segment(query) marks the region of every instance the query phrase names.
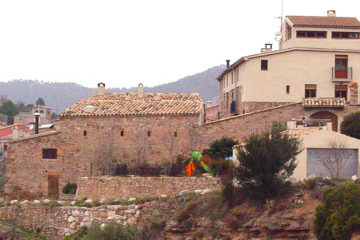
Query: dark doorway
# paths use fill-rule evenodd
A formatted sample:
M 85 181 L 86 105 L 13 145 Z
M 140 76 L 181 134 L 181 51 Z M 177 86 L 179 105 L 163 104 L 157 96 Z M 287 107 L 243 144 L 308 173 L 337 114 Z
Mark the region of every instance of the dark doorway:
M 336 132 L 338 131 L 338 117 L 334 114 L 330 112 L 325 111 L 322 111 L 315 113 L 310 116 L 311 119 L 327 119 L 331 120 L 332 124 L 332 130 Z
M 54 199 L 58 199 L 59 197 L 59 175 L 57 174 L 49 174 L 48 177 L 48 197 Z

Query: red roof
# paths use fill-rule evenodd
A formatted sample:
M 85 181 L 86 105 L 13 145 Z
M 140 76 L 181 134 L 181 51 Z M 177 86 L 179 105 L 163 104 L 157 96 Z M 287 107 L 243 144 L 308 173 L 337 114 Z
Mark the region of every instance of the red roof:
M 16 125 L 5 126 L 7 127 L 0 128 L 0 138 L 1 138 L 12 135 L 12 128 L 17 127 L 20 132 L 29 132 L 30 130 L 30 128 L 24 125 L 18 125 L 14 124 Z
M 294 27 L 317 27 L 336 28 L 340 28 L 359 29 L 360 27 L 360 22 L 354 17 L 344 17 L 312 16 L 287 16 L 288 19 L 293 23 Z

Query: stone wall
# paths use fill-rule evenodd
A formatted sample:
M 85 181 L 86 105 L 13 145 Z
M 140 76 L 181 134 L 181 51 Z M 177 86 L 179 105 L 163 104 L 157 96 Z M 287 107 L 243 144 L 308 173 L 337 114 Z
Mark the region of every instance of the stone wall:
M 78 182 L 78 187 L 76 195 L 76 199 L 89 198 L 94 200 L 98 200 L 103 198 L 110 199 L 128 199 L 133 197 L 138 198 L 147 198 L 158 197 L 162 195 L 166 195 L 168 196 L 177 194 L 182 191 L 191 191 L 208 189 L 213 190 L 220 190 L 221 187 L 219 178 L 211 177 L 104 177 L 80 178 Z

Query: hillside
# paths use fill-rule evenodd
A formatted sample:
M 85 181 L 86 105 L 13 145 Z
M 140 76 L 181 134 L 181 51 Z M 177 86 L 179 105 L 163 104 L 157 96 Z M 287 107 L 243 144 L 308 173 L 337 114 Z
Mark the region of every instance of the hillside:
M 58 83 L 44 82 L 29 80 L 14 80 L 7 82 L 0 82 L 0 96 L 5 96 L 9 99 L 15 102 L 34 103 L 38 97 L 43 97 L 47 105 L 53 109 L 57 113 L 63 112 L 65 109 L 73 104 L 78 100 L 87 98 L 97 89 L 85 87 L 75 83 Z M 218 83 L 215 79 L 223 71 L 225 67 L 224 65 L 220 65 L 211 68 L 203 72 L 192 75 L 170 83 L 164 84 L 149 88 L 145 87 L 145 92 L 184 92 L 186 93 L 195 92 L 199 93 L 205 101 L 211 100 L 218 95 Z M 123 88 L 119 88 L 107 89 L 111 92 L 136 92 L 136 86 L 129 89 Z

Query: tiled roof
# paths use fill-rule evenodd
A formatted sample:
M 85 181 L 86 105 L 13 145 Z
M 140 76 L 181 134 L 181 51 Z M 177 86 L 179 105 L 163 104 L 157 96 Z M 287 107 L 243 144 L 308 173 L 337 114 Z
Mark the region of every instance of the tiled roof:
M 318 126 L 316 127 L 307 127 L 291 129 L 286 130 L 285 133 L 287 133 L 290 137 L 295 138 L 296 138 L 308 135 L 308 134 L 322 130 L 324 130 L 324 127 Z
M 360 27 L 360 22 L 354 17 L 344 17 L 312 16 L 287 16 L 288 19 L 293 23 L 294 27 L 317 27 L 336 28 L 340 28 L 359 29 Z
M 104 116 L 127 115 L 171 115 L 194 114 L 199 114 L 202 110 L 203 102 L 199 94 L 193 93 L 144 93 L 141 97 L 136 93 L 107 93 L 104 95 L 93 95 L 87 100 L 81 100 L 76 103 L 70 108 L 60 115 L 61 117 L 94 116 Z M 85 107 L 89 108 L 90 105 L 95 110 L 91 112 L 85 111 Z
M 310 108 L 322 108 L 326 107 L 331 108 L 344 108 L 346 103 L 345 98 L 304 98 L 302 102 L 303 107 Z

